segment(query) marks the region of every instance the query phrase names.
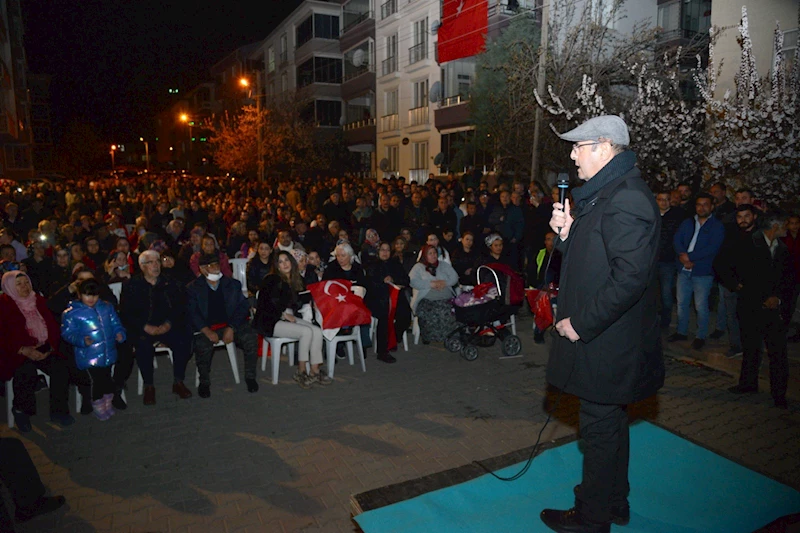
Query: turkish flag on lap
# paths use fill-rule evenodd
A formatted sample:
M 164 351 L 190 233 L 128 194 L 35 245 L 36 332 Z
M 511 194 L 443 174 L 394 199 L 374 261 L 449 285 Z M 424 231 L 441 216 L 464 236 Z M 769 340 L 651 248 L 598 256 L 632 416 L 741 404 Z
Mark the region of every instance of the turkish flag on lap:
M 479 54 L 484 49 L 488 24 L 488 0 L 444 0 L 442 10 L 442 18 L 441 25 L 438 31 L 438 62 L 442 63 Z
M 395 327 L 395 320 L 398 297 L 400 293 L 400 289 L 397 285 L 389 284 L 389 293 L 390 297 L 389 302 L 388 327 L 388 349 L 391 350 L 397 346 L 397 341 Z
M 348 326 L 353 326 L 371 323 L 371 315 L 362 298 L 351 292 L 351 282 L 343 279 L 336 279 L 311 284 L 306 287 L 311 293 L 314 302 L 322 317 L 321 328 L 326 329 L 333 329 Z

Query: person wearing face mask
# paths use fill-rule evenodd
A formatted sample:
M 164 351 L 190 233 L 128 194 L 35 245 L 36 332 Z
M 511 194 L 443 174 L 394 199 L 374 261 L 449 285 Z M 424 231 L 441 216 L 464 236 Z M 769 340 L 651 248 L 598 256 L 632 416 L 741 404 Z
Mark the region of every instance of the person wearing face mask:
M 258 391 L 259 387 L 256 376 L 258 342 L 257 334 L 248 321 L 250 305 L 243 294 L 240 282 L 221 273 L 218 256 L 214 254 L 205 254 L 198 260 L 201 276 L 188 285 L 188 316 L 194 336 L 194 350 L 200 381 L 197 394 L 202 398 L 210 398 L 210 370 L 213 352 L 216 344 L 221 340 L 226 344 L 235 343 L 244 352 L 245 380 L 249 392 L 253 393 Z

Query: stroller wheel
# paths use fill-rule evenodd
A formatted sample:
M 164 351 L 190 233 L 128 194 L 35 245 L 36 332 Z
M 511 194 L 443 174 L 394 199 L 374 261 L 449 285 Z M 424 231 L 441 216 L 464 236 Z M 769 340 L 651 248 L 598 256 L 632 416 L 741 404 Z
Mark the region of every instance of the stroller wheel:
M 472 345 L 465 345 L 461 350 L 461 356 L 468 361 L 474 361 L 478 356 L 478 350 L 476 346 Z
M 445 339 L 444 345 L 450 352 L 454 353 L 459 352 L 463 348 L 463 344 L 461 340 L 460 335 L 458 333 Z
M 502 345 L 502 351 L 505 356 L 514 356 L 520 353 L 522 348 L 521 341 L 519 337 L 515 335 L 509 335 L 503 340 Z

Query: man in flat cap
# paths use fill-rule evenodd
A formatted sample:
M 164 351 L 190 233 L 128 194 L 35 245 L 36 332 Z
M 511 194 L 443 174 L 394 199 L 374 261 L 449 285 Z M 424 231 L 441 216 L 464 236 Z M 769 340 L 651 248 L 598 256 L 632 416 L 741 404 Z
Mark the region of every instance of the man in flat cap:
M 627 148 L 630 140 L 627 125 L 619 116 L 601 116 L 589 120 L 559 137 L 574 143 L 570 152 L 583 186 L 572 190 L 574 205 L 554 203 L 550 225 L 558 236 L 556 248 L 563 253 L 555 337 L 547 369 L 547 381 L 553 386 L 580 398 L 580 433 L 584 446 L 583 479 L 575 489 L 575 507 L 566 511 L 545 509 L 540 517 L 548 527 L 559 532 L 601 533 L 610 531 L 610 523 L 625 524 L 630 518 L 628 473 L 629 442 L 627 405 L 654 395 L 665 382 L 658 314 L 657 264 L 660 229 L 660 215 L 652 193 L 636 168 L 636 155 Z

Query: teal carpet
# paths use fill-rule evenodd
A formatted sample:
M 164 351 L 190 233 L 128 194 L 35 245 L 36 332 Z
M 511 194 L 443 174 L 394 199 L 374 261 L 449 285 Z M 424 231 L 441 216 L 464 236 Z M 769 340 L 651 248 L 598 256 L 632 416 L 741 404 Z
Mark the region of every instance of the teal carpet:
M 612 531 L 651 533 L 750 533 L 783 516 L 800 512 L 800 492 L 716 454 L 652 424 L 642 422 L 631 426 L 630 493 L 631 521 L 626 527 L 612 526 Z M 359 514 L 354 519 L 365 533 L 526 532 L 550 532 L 538 519 L 542 508 L 568 509 L 574 504 L 573 488 L 581 479 L 582 455 L 574 441 L 545 451 L 535 458 L 528 472 L 516 482 L 502 482 L 488 475 Z M 522 463 L 500 470 L 498 474 L 507 478 L 520 470 Z

